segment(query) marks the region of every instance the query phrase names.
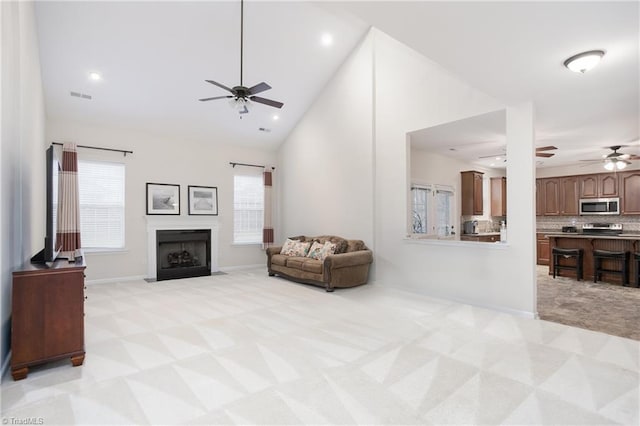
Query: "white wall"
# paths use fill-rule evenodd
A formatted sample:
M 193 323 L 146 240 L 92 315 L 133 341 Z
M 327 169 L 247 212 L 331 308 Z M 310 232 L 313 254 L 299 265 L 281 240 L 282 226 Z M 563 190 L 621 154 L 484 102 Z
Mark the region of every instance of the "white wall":
M 45 152 L 44 135 L 45 117 L 33 4 L 29 2 L 0 2 L 1 36 L 1 126 L 0 173 L 1 178 L 0 193 L 0 240 L 1 318 L 2 323 L 0 352 L 3 366 L 7 359 L 9 340 L 12 272 L 28 259 L 32 253 L 41 249 L 44 241 L 45 204 L 44 200 Z
M 229 162 L 238 162 L 265 165 L 276 165 L 276 151 L 271 151 L 237 147 L 232 141 L 203 143 L 199 141 L 177 140 L 127 129 L 121 129 L 51 119 L 47 123 L 47 141 L 63 142 L 68 141 L 83 145 L 131 150 L 133 154 L 125 157 L 121 154 L 78 148 L 79 158 L 124 162 L 126 166 L 125 230 L 126 252 L 92 253 L 87 254 L 87 280 L 98 280 L 146 276 L 147 266 L 147 247 L 145 190 L 147 182 L 157 183 L 180 184 L 181 204 L 181 217 L 188 217 L 187 185 L 213 186 L 218 188 L 218 202 L 219 250 L 218 263 L 221 268 L 244 265 L 266 264 L 265 254 L 259 245 L 240 246 L 232 244 L 233 236 L 233 177 L 235 172 L 242 172 L 242 167 L 232 168 Z M 276 167 L 275 176 L 277 185 L 279 171 Z
M 535 249 L 533 110 L 529 104 L 507 108 L 508 180 L 508 206 L 510 227 L 509 244 L 490 248 L 485 244 L 450 242 L 417 242 L 405 240 L 409 177 L 407 133 L 420 129 L 504 108 L 503 104 L 463 83 L 436 64 L 373 28 L 367 38 L 330 83 L 325 92 L 281 148 L 280 158 L 286 170 L 282 208 L 284 229 L 289 234 L 326 232 L 343 233 L 352 228 L 363 234 L 373 233 L 374 267 L 376 281 L 384 285 L 397 286 L 432 295 L 529 315 L 535 314 Z M 323 206 L 337 206 L 348 214 L 321 216 L 312 209 Z M 336 179 L 330 173 L 336 169 L 345 174 L 345 179 Z M 367 130 L 369 117 L 373 117 L 373 133 Z M 367 181 L 367 169 L 371 169 L 373 184 Z M 373 79 L 372 94 L 367 91 L 371 75 Z M 358 123 L 359 133 L 349 133 Z M 373 110 L 369 109 L 369 99 L 373 100 Z M 352 93 L 361 95 L 358 100 Z
M 281 216 L 282 230 L 278 234 L 279 241 L 291 235 L 314 235 L 331 234 L 364 241 L 369 247 L 373 247 L 372 116 L 372 53 L 371 40 L 367 37 L 354 51 L 323 90 L 318 98 L 280 148 L 281 180 Z

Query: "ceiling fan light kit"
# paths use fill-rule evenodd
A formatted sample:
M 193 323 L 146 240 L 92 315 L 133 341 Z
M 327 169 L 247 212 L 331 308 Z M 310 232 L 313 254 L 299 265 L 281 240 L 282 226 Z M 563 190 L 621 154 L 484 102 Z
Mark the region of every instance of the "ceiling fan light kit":
M 284 104 L 280 102 L 256 96 L 255 95 L 265 91 L 271 89 L 271 86 L 264 82 L 259 83 L 252 87 L 248 88 L 243 85 L 243 30 L 244 26 L 243 22 L 244 0 L 241 1 L 240 36 L 240 85 L 230 88 L 222 84 L 212 80 L 204 80 L 207 82 L 225 90 L 231 93 L 231 95 L 212 97 L 199 99 L 199 101 L 207 101 L 221 99 L 230 99 L 229 102 L 232 108 L 238 110 L 239 114 L 245 114 L 249 112 L 248 106 L 250 105 L 250 101 L 281 109 Z
M 573 72 L 584 73 L 594 68 L 601 60 L 605 53 L 604 51 L 600 50 L 590 50 L 592 51 L 583 52 L 575 55 L 571 57 L 564 61 L 564 66 Z

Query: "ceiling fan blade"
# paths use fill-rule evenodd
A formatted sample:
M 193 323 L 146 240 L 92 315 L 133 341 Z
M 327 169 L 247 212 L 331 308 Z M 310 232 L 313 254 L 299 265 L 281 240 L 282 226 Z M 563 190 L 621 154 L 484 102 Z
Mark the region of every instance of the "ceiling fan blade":
M 578 161 L 587 162 L 602 162 L 605 160 L 601 159 L 582 159 Z
M 204 80 L 207 82 L 214 85 L 219 87 L 231 93 L 235 94 L 235 92 L 231 89 L 220 83 L 216 82 L 212 80 Z
M 250 95 L 254 95 L 265 91 L 271 89 L 271 86 L 264 82 L 262 82 L 248 89 L 248 94 Z
M 477 157 L 480 159 L 486 158 L 499 157 L 505 157 L 506 155 L 506 153 L 501 153 L 499 154 L 490 155 Z
M 230 95 L 226 95 L 228 96 L 222 96 L 214 97 L 199 99 L 199 101 L 207 101 L 219 99 L 232 98 L 234 97 Z
M 640 160 L 640 156 L 638 155 L 632 154 L 626 159 L 629 160 Z
M 536 157 L 540 157 L 549 158 L 555 155 L 554 153 L 536 152 Z
M 252 101 L 270 106 L 277 108 L 281 108 L 284 104 L 280 102 L 260 97 L 256 96 L 251 96 L 249 99 Z
M 543 151 L 554 150 L 558 149 L 557 147 L 553 146 L 546 146 L 544 147 L 538 147 L 537 146 L 536 151 Z

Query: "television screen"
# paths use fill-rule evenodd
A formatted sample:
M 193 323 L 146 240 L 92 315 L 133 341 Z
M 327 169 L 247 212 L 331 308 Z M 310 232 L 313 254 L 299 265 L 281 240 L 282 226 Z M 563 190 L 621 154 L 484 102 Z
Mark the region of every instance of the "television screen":
M 49 263 L 55 260 L 61 248 L 60 243 L 56 241 L 57 225 L 58 193 L 58 178 L 61 168 L 53 146 L 46 150 L 46 200 L 45 237 L 44 248 L 30 260 L 35 263 Z

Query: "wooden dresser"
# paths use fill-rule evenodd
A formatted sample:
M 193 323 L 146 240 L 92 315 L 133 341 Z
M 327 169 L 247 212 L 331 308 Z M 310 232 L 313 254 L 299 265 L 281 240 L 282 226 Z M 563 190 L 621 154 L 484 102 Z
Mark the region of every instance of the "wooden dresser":
M 40 264 L 26 264 L 19 270 L 13 272 L 11 340 L 12 353 L 11 360 L 11 370 L 14 381 L 26 378 L 30 366 L 70 357 L 73 366 L 82 365 L 85 356 L 84 343 L 84 271 L 86 267 L 83 256 L 72 263 L 66 260 L 58 260 L 51 266 Z

